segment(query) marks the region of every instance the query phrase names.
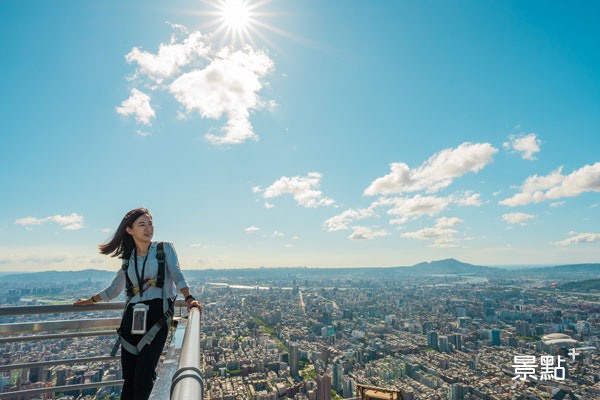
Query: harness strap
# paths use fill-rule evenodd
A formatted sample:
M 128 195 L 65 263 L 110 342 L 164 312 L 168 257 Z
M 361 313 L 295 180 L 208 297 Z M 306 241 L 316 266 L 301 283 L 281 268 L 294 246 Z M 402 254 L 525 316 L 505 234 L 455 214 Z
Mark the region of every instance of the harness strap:
M 159 242 L 157 246 L 157 251 L 156 255 L 158 262 L 158 271 L 157 278 L 152 280 L 148 279 L 144 280 L 144 284 L 149 283 L 142 289 L 142 293 L 151 286 L 155 286 L 163 289 L 163 314 L 159 320 L 145 333 L 136 346 L 130 343 L 124 339 L 121 333 L 121 328 L 117 329 L 117 333 L 118 337 L 110 354 L 114 357 L 119 347 L 120 343 L 125 350 L 134 355 L 138 355 L 145 345 L 151 343 L 160 329 L 166 325 L 170 327 L 172 326 L 174 312 L 169 306 L 166 291 L 164 288 L 165 272 L 165 259 L 164 242 Z M 130 301 L 133 296 L 140 292 L 140 287 L 134 287 L 128 275 L 129 259 L 123 260 L 122 269 L 124 270 L 126 279 L 127 303 L 125 307 L 125 312 Z
M 156 280 L 156 287 L 163 288 L 164 284 L 165 276 L 165 258 L 164 243 L 159 241 L 157 248 L 156 257 L 158 261 L 158 272 Z
M 157 279 L 150 279 L 148 278 L 144 280 L 143 284 L 147 285 L 141 290 L 142 294 L 144 292 L 152 286 L 157 286 L 156 281 L 157 283 Z M 133 293 L 134 295 L 140 293 L 140 289 L 137 285 L 136 287 L 133 287 Z

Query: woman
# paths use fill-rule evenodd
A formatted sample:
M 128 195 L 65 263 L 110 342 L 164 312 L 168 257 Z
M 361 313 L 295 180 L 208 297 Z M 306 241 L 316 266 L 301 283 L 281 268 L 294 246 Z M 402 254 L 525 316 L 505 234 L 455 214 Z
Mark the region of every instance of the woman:
M 124 383 L 121 394 L 121 400 L 138 399 L 148 399 L 153 387 L 156 367 L 163 349 L 168 333 L 170 319 L 164 319 L 172 314 L 173 305 L 176 295 L 176 290 L 182 293 L 189 309 L 196 306 L 202 313 L 202 305 L 191 295 L 189 286 L 180 269 L 176 253 L 171 243 L 151 242 L 154 231 L 151 213 L 145 208 L 130 210 L 124 217 L 111 240 L 107 243 L 99 246 L 100 252 L 106 255 L 119 256 L 123 261 L 123 265 L 109 287 L 88 299 L 80 299 L 73 304 L 77 306 L 88 306 L 101 300 L 108 301 L 117 297 L 127 286 L 128 290 L 128 303 L 124 313 L 119 332 L 121 340 L 121 359 Z M 153 338 L 149 339 L 152 335 L 144 335 L 154 327 L 158 330 Z M 160 280 L 159 265 L 161 261 L 163 265 L 162 269 L 164 276 Z M 135 308 L 136 324 L 133 320 Z M 162 288 L 159 282 L 163 281 Z

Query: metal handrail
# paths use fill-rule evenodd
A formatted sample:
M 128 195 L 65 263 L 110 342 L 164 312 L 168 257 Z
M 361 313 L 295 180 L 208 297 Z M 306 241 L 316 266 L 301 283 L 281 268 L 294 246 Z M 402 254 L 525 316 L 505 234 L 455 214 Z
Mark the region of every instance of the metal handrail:
M 119 327 L 122 318 L 96 318 L 94 319 L 79 319 L 71 320 L 49 321 L 26 323 L 18 323 L 0 324 L 0 335 L 44 332 L 72 330 L 110 328 L 115 328 Z
M 33 368 L 53 366 L 57 365 L 78 364 L 84 364 L 94 362 L 110 362 L 115 361 L 120 359 L 120 356 L 98 356 L 96 357 L 88 357 L 76 358 L 53 360 L 37 362 L 5 365 L 0 365 L 0 372 L 15 369 Z
M 82 312 L 108 311 L 115 310 L 123 310 L 125 306 L 126 302 L 100 302 L 87 306 L 74 306 L 70 304 L 58 305 L 45 305 L 23 306 L 0 307 L 0 317 L 20 315 L 49 314 L 77 313 Z M 187 303 L 183 300 L 180 299 L 175 302 L 175 307 L 186 307 Z
M 78 337 L 101 336 L 110 336 L 115 335 L 115 330 L 101 330 L 99 331 L 69 332 L 68 333 L 52 334 L 39 335 L 27 336 L 18 336 L 0 337 L 0 343 L 9 343 L 27 341 L 49 340 L 56 339 L 71 338 Z
M 197 308 L 192 308 L 189 312 L 188 321 L 182 346 L 179 361 L 178 368 L 173 377 L 171 388 L 171 399 L 180 400 L 203 400 L 204 384 L 200 361 L 200 324 L 201 314 Z
M 29 396 L 46 393 L 63 392 L 68 391 L 79 390 L 102 387 L 113 386 L 122 386 L 124 380 L 114 380 L 110 381 L 106 381 L 82 384 L 78 384 L 62 386 L 57 386 L 40 388 L 24 390 L 20 391 L 6 392 L 0 393 L 0 399 L 19 397 L 25 398 L 29 398 Z

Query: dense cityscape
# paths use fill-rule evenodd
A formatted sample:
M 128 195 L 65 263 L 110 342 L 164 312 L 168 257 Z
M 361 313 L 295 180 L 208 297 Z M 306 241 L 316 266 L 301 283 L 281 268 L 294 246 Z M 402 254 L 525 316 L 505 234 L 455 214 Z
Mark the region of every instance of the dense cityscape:
M 572 282 L 563 287 L 563 278 L 554 279 L 540 270 L 536 279 L 529 274 L 431 275 L 395 275 L 378 268 L 372 275 L 346 269 L 325 274 L 312 269 L 262 269 L 252 276 L 250 269 L 243 273 L 225 272 L 218 280 L 219 271 L 212 271 L 203 278 L 200 270 L 189 281 L 205 305 L 201 329 L 201 346 L 206 398 L 217 400 L 251 399 L 258 400 L 296 399 L 323 400 L 357 398 L 357 384 L 396 390 L 406 399 L 594 399 L 600 397 L 600 366 L 598 328 L 600 309 L 594 291 L 576 292 L 573 283 L 590 285 L 590 280 Z M 119 362 L 92 362 L 82 365 L 67 365 L 2 371 L 0 379 L 1 392 L 122 379 Z M 106 355 L 114 340 L 112 336 L 1 343 L 0 365 Z M 32 283 L 3 281 L 0 294 L 3 306 L 67 303 L 80 296 L 91 295 L 110 281 L 88 279 L 79 281 Z M 118 398 L 120 387 L 102 387 L 54 394 L 56 399 Z M 1 324 L 82 317 L 73 314 L 68 317 L 62 315 L 3 317 Z M 87 313 L 86 317 L 115 316 L 115 312 Z M 518 365 L 516 357 L 530 357 L 529 365 Z M 50 393 L 31 398 L 53 398 Z M 524 374 L 523 366 L 535 368 Z

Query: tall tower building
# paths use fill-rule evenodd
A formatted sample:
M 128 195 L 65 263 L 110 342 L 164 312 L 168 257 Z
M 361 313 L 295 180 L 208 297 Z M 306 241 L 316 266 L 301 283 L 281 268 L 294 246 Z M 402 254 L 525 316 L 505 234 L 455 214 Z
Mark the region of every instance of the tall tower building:
M 447 336 L 439 336 L 439 351 L 442 352 L 449 353 L 450 351 L 449 343 L 448 338 Z
M 492 346 L 499 346 L 501 345 L 500 336 L 500 330 L 496 329 L 492 329 L 491 332 L 491 336 Z
M 289 349 L 290 353 L 290 364 L 289 362 L 290 368 L 290 374 L 293 378 L 294 377 L 298 376 L 298 369 L 299 365 L 298 360 L 298 348 L 296 343 L 292 343 L 294 344 L 291 344 Z
M 525 321 L 519 321 L 519 320 L 515 322 L 516 331 L 516 335 L 522 337 L 526 337 L 530 336 L 530 329 L 529 322 Z
M 438 337 L 437 332 L 433 331 L 432 331 L 427 334 L 428 342 L 428 347 L 435 349 L 438 349 Z
M 333 374 L 332 385 L 335 391 L 339 393 L 343 392 L 342 391 L 343 377 L 343 367 L 342 362 L 340 358 L 337 358 L 333 365 Z
M 323 375 L 319 375 L 317 378 L 317 400 L 331 400 L 331 378 L 327 374 Z

